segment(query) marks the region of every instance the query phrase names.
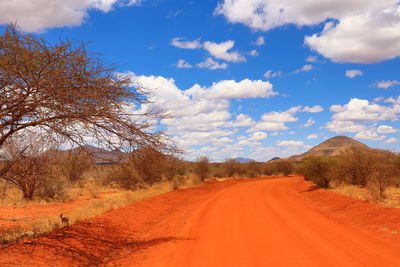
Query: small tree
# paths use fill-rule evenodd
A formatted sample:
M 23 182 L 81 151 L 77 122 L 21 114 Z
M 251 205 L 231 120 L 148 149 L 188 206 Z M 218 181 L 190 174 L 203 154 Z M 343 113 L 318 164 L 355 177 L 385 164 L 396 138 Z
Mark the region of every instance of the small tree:
M 276 169 L 277 172 L 282 173 L 286 176 L 293 173 L 294 168 L 292 162 L 291 162 L 287 160 L 281 160 L 275 163 Z
M 240 164 L 237 160 L 233 159 L 226 159 L 224 162 L 224 164 L 227 178 L 228 177 L 232 177 L 234 174 L 239 172 Z
M 82 177 L 85 171 L 88 171 L 92 165 L 92 162 L 90 156 L 84 151 L 72 151 L 68 156 L 63 162 L 62 165 L 63 173 L 67 176 L 70 181 L 74 182 L 79 181 Z
M 377 190 L 379 194 L 379 198 L 381 199 L 385 198 L 384 192 L 387 187 L 391 184 L 392 180 L 396 175 L 396 158 L 394 154 L 384 153 L 375 153 L 373 157 L 374 157 L 373 165 L 372 167 L 372 171 L 370 175 L 370 182 Z
M 313 181 L 317 185 L 323 188 L 328 188 L 331 180 L 333 177 L 333 169 L 336 164 L 335 160 L 332 158 L 320 156 L 312 156 L 308 158 L 303 162 L 302 169 L 305 179 Z
M 45 153 L 49 148 L 51 142 L 48 140 L 38 139 L 41 137 L 32 133 L 27 139 L 15 135 L 12 139 L 10 137 L 3 146 L 1 156 L 3 163 L 1 174 L 2 179 L 12 184 L 21 190 L 25 199 L 32 199 L 37 192 L 41 190 L 43 191 L 50 187 L 55 177 L 52 166 L 52 161 L 50 153 Z
M 160 181 L 165 173 L 165 171 L 167 164 L 167 160 L 166 155 L 151 147 L 144 147 L 132 153 L 131 158 L 131 162 L 138 176 L 146 183 L 150 185 Z
M 367 185 L 368 178 L 371 174 L 374 162 L 374 152 L 361 149 L 353 147 L 338 156 L 338 170 L 343 176 L 347 181 L 345 181 L 349 183 L 355 185 L 359 185 L 363 187 Z
M 196 167 L 195 171 L 201 181 L 203 181 L 207 178 L 208 178 L 210 170 L 209 162 L 209 158 L 205 156 L 202 156 L 198 158 L 196 162 Z

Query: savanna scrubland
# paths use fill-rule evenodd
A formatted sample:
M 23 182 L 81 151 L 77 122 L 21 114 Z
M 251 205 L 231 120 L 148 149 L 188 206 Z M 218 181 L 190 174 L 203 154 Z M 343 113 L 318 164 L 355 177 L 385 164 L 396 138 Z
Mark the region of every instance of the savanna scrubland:
M 86 50 L 85 44 L 67 41 L 51 44 L 33 35 L 21 33 L 16 26 L 10 24 L 0 37 L 0 147 L 1 151 L 0 174 L 0 220 L 1 244 L 11 243 L 29 237 L 34 237 L 64 226 L 66 217 L 69 225 L 121 207 L 145 198 L 199 184 L 210 178 L 254 178 L 266 176 L 300 174 L 320 187 L 331 189 L 337 192 L 397 207 L 400 178 L 400 156 L 392 152 L 351 147 L 334 156 L 313 155 L 297 160 L 291 158 L 266 162 L 255 162 L 241 163 L 234 159 L 228 159 L 220 163 L 212 163 L 205 155 L 192 162 L 182 160 L 182 151 L 162 132 L 157 130 L 158 121 L 171 116 L 151 105 L 150 94 L 128 77 L 117 74 L 115 66 L 104 64 L 100 58 Z

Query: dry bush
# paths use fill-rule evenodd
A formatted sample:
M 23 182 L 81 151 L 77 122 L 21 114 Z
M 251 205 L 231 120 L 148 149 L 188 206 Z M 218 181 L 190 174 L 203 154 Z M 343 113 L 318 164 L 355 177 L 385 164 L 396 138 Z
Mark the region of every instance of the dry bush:
M 355 185 L 366 186 L 369 175 L 373 172 L 374 158 L 374 152 L 367 151 L 359 148 L 353 147 L 338 156 L 338 179 L 343 179 L 343 182 Z
M 224 164 L 226 176 L 229 177 L 233 177 L 235 173 L 239 173 L 240 171 L 240 164 L 237 160 L 233 159 L 226 159 L 223 164 Z
M 69 153 L 67 158 L 63 160 L 62 165 L 62 171 L 65 176 L 72 182 L 76 182 L 82 179 L 84 173 L 90 169 L 92 165 L 92 161 L 90 155 L 84 151 L 71 151 L 73 152 Z
M 266 176 L 270 176 L 274 174 L 275 172 L 275 164 L 273 162 L 269 162 L 264 165 L 263 174 L 268 175 Z
M 210 165 L 209 158 L 205 156 L 202 156 L 198 158 L 196 162 L 196 166 L 195 173 L 197 174 L 201 181 L 203 181 L 207 178 L 209 177 L 210 171 Z
M 107 178 L 106 179 L 106 183 L 109 183 L 115 185 L 120 188 L 127 189 L 134 189 L 145 188 L 146 184 L 144 179 L 140 177 L 133 165 L 128 163 L 122 163 L 124 164 L 119 164 L 115 166 L 113 166 L 113 172 L 110 172 Z
M 138 176 L 146 183 L 150 185 L 161 181 L 166 172 L 169 167 L 169 162 L 167 156 L 161 152 L 153 148 L 149 147 L 144 147 L 132 153 L 129 164 L 131 163 Z M 171 171 L 169 171 L 169 175 L 171 175 Z
M 302 174 L 306 180 L 311 180 L 317 185 L 323 188 L 328 188 L 330 185 L 330 183 L 334 176 L 334 169 L 336 165 L 336 161 L 333 158 L 321 156 L 312 156 L 303 161 L 302 168 L 301 167 Z
M 25 199 L 33 199 L 35 195 L 42 196 L 47 194 L 45 193 L 50 193 L 51 188 L 56 189 L 52 186 L 56 180 L 56 177 L 53 159 L 51 153 L 45 153 L 51 149 L 54 141 L 49 135 L 45 138 L 39 134 L 34 132 L 26 132 L 27 136 L 16 135 L 12 138 L 9 138 L 3 145 L 2 153 L 3 163 L 2 168 L 0 171 L 0 178 L 1 178 L 21 190 Z
M 287 176 L 293 173 L 294 169 L 293 163 L 287 160 L 280 160 L 276 162 L 275 163 L 275 171 L 284 175 Z

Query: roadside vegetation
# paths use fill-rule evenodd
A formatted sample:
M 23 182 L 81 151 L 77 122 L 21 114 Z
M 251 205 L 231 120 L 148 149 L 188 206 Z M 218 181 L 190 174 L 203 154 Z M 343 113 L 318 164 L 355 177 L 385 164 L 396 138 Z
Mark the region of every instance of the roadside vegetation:
M 304 176 L 306 180 L 310 180 L 320 187 L 325 188 L 329 188 L 337 192 L 365 200 L 374 201 L 391 206 L 395 206 L 400 207 L 399 195 L 400 177 L 400 155 L 389 151 L 372 149 L 363 149 L 352 147 L 339 155 L 334 157 L 318 156 L 312 156 L 305 159 L 301 162 L 297 164 L 296 172 Z

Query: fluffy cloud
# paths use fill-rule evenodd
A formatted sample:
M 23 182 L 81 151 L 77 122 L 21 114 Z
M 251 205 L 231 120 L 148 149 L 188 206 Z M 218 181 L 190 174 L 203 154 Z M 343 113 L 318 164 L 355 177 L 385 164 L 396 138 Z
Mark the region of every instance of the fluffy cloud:
M 249 139 L 250 140 L 254 141 L 258 141 L 266 139 L 268 136 L 269 135 L 263 132 L 254 132 Z
M 286 123 L 295 122 L 299 119 L 294 115 L 299 112 L 309 112 L 314 113 L 319 112 L 323 110 L 321 106 L 308 107 L 296 106 L 284 111 L 275 111 L 266 113 L 261 116 L 261 121 L 256 123 L 253 127 L 247 130 L 248 132 L 265 131 L 280 131 L 290 129 L 284 124 Z M 309 121 L 310 127 L 315 121 Z
M 326 124 L 326 128 L 333 132 L 338 133 L 344 133 L 349 132 L 353 133 L 362 131 L 366 129 L 367 128 L 365 125 L 357 124 L 351 121 L 338 121 L 334 120 L 334 121 L 329 122 Z
M 355 77 L 363 75 L 363 72 L 359 70 L 354 69 L 352 70 L 346 70 L 345 75 L 347 77 L 351 79 L 355 78 Z
M 209 88 L 204 88 L 198 85 L 194 86 L 186 92 L 200 98 L 226 99 L 233 98 L 241 99 L 246 98 L 268 98 L 273 96 L 277 94 L 277 93 L 273 91 L 273 87 L 271 83 L 267 81 L 258 80 L 254 80 L 244 79 L 243 81 L 237 82 L 233 80 L 225 80 L 212 84 Z
M 229 66 L 225 63 L 220 63 L 215 61 L 211 58 L 210 57 L 205 60 L 195 65 L 200 68 L 204 68 L 212 70 L 221 69 L 225 69 Z
M 265 31 L 288 24 L 294 24 L 298 26 L 317 25 L 329 19 L 337 20 L 336 24 L 331 21 L 326 22 L 324 30 L 320 33 L 305 37 L 305 42 L 308 46 L 324 56 L 336 62 L 371 63 L 393 58 L 400 56 L 400 34 L 398 30 L 400 26 L 400 8 L 397 0 L 376 1 L 372 0 L 340 0 L 334 1 L 324 0 L 291 1 L 271 0 L 225 0 L 217 6 L 215 13 L 225 16 L 230 23 L 242 23 L 254 29 Z
M 261 121 L 263 122 L 258 122 L 256 125 L 246 131 L 248 132 L 267 131 L 280 131 L 287 130 L 288 128 L 284 123 L 280 122 L 269 122 Z
M 398 106 L 392 108 L 372 103 L 368 103 L 370 101 L 354 98 L 349 101 L 349 104 L 341 105 L 332 105 L 330 109 L 333 112 L 337 112 L 331 117 L 335 120 L 340 121 L 368 121 L 391 120 L 397 120 L 397 115 L 400 111 Z
M 300 126 L 302 128 L 310 127 L 311 126 L 315 124 L 316 122 L 314 119 L 310 118 L 309 118 L 306 123 Z
M 378 133 L 373 129 L 368 130 L 362 131 L 356 134 L 355 138 L 360 139 L 368 140 L 372 140 L 376 141 L 385 139 L 387 137 L 378 135 Z
M 394 4 L 392 7 L 366 13 L 357 14 L 341 18 L 337 25 L 332 22 L 327 22 L 322 33 L 318 34 L 314 34 L 305 38 L 305 43 L 313 49 L 328 58 L 336 62 L 367 63 L 372 63 L 394 58 L 400 56 L 400 22 L 400 7 Z
M 214 57 L 218 59 L 220 59 L 231 62 L 242 62 L 246 60 L 245 58 L 236 51 L 231 51 L 229 52 L 233 47 L 235 43 L 234 41 L 230 40 L 224 42 L 218 43 L 208 41 L 204 42 L 203 46 L 205 50 L 206 50 Z
M 387 81 L 380 81 L 373 84 L 372 85 L 372 86 L 380 88 L 387 89 L 389 88 L 400 84 L 400 81 L 394 80 L 389 80 Z
M 279 146 L 305 146 L 305 144 L 304 143 L 300 141 L 290 140 L 285 140 L 283 141 L 278 141 L 275 143 Z
M 19 27 L 26 32 L 39 32 L 45 30 L 43 29 L 70 26 L 80 26 L 88 16 L 88 10 L 92 9 L 96 9 L 104 12 L 108 12 L 115 6 L 135 5 L 141 2 L 141 0 L 71 0 L 67 1 L 63 0 L 52 0 L 50 4 L 48 0 L 37 0 L 33 1 L 19 0 L 15 0 L 11 1 L 0 1 L 0 24 L 13 23 L 17 22 Z
M 171 42 L 171 45 L 182 49 L 197 49 L 202 48 L 202 44 L 200 43 L 198 39 L 197 40 L 189 41 L 182 41 L 185 39 L 181 38 L 177 37 L 178 38 L 173 38 Z
M 324 21 L 328 18 L 340 18 L 349 15 L 385 8 L 398 2 L 395 0 L 378 1 L 368 0 L 339 0 L 335 1 L 323 0 L 293 1 L 285 0 L 223 0 L 217 7 L 214 13 L 224 15 L 229 22 L 234 23 L 242 23 L 254 29 L 261 30 L 269 30 L 287 24 L 295 24 L 299 26 L 308 25 L 315 25 Z
M 380 134 L 389 134 L 398 132 L 400 130 L 395 129 L 391 126 L 385 125 L 381 125 L 377 128 L 377 132 Z
M 232 126 L 237 127 L 242 127 L 251 126 L 255 124 L 255 122 L 252 118 L 247 115 L 243 114 L 239 114 L 236 118 L 236 119 L 232 124 Z
M 163 119 L 161 122 L 164 127 L 166 132 L 175 140 L 178 145 L 190 153 L 191 158 L 199 156 L 200 150 L 193 148 L 200 146 L 226 146 L 229 144 L 238 146 L 234 141 L 233 134 L 238 131 L 241 127 L 250 127 L 255 125 L 255 121 L 246 114 L 240 114 L 233 118 L 229 110 L 230 106 L 229 99 L 236 98 L 261 97 L 266 98 L 278 94 L 272 90 L 272 86 L 269 82 L 259 81 L 254 81 L 247 79 L 238 82 L 230 80 L 215 83 L 208 87 L 197 85 L 197 84 L 186 90 L 179 89 L 174 80 L 160 76 L 138 76 L 131 73 L 127 73 L 134 79 L 136 83 L 147 89 L 152 95 L 151 99 L 152 103 L 146 105 L 141 109 L 160 109 L 165 111 L 172 115 L 172 118 Z M 261 131 L 256 131 L 246 139 L 248 145 L 255 145 L 268 135 Z M 215 154 L 215 152 L 205 151 L 201 153 L 210 153 Z M 245 146 L 244 140 L 240 145 Z
M 187 68 L 192 68 L 192 65 L 185 61 L 186 60 L 180 59 L 175 66 L 178 68 L 184 68 L 189 69 Z
M 266 113 L 262 116 L 262 120 L 264 121 L 281 123 L 290 122 L 294 122 L 298 120 L 298 118 L 294 116 L 294 113 L 288 111 L 282 112 L 275 112 L 275 111 L 273 112 Z
M 382 140 L 387 137 L 379 134 L 389 134 L 398 132 L 398 130 L 388 125 L 382 125 L 378 126 L 376 125 L 378 121 L 388 121 L 386 120 L 394 121 L 398 120 L 398 115 L 400 112 L 400 105 L 395 101 L 391 106 L 381 105 L 375 103 L 371 103 L 367 100 L 364 100 L 355 98 L 350 100 L 348 104 L 342 105 L 332 105 L 329 110 L 335 114 L 332 117 L 332 121 L 327 123 L 325 127 L 331 131 L 338 133 L 343 133 L 348 132 L 357 133 L 355 137 L 360 139 L 371 140 Z
M 323 111 L 323 109 L 320 105 L 316 105 L 312 107 L 306 106 L 302 109 L 303 112 L 314 113 L 318 113 Z

